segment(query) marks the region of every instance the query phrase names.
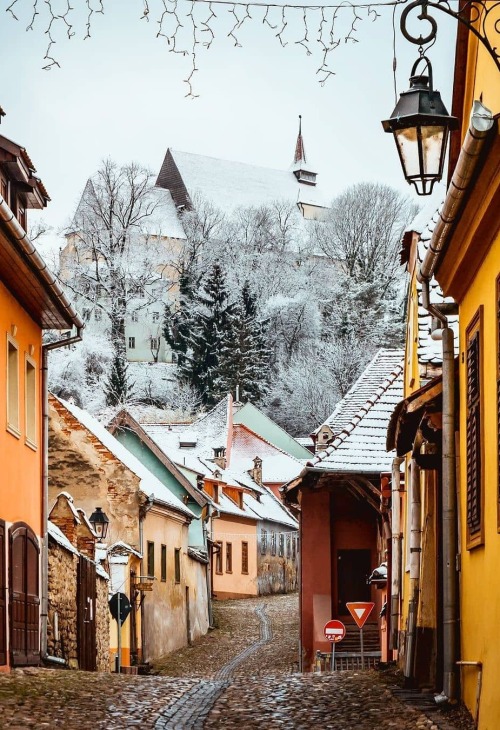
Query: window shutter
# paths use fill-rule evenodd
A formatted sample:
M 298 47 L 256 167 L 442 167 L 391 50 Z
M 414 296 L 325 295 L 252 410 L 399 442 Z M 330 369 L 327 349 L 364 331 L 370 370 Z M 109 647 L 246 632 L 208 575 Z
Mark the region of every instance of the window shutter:
M 467 344 L 467 426 L 466 430 L 467 442 L 467 524 L 471 535 L 480 531 L 482 519 L 481 508 L 481 479 L 482 475 L 481 452 L 481 423 L 480 400 L 481 387 L 480 376 L 480 333 L 477 329 L 469 338 Z

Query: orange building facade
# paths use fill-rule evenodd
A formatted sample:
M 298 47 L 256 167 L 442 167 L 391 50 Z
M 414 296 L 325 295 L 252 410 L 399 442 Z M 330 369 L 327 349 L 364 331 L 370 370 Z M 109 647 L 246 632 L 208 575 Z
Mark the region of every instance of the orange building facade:
M 43 424 L 44 384 L 43 370 L 48 348 L 68 343 L 68 338 L 44 348 L 42 344 L 43 329 L 56 329 L 82 328 L 82 323 L 26 235 L 26 209 L 45 207 L 49 199 L 25 149 L 0 134 L 0 457 L 2 468 L 0 487 L 0 671 L 8 671 L 10 667 L 38 664 L 44 651 L 41 641 L 44 632 L 41 624 L 42 606 L 46 596 L 43 579 L 47 540 L 44 474 L 46 462 Z

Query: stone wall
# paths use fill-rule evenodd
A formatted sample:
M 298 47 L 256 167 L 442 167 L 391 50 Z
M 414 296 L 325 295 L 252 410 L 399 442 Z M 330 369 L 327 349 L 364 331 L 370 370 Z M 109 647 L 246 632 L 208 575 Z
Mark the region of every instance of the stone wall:
M 48 568 L 48 607 L 47 650 L 49 655 L 65 659 L 71 668 L 78 668 L 77 637 L 77 582 L 78 556 L 66 550 L 50 539 L 49 543 Z
M 71 669 L 78 669 L 78 641 L 77 637 L 78 605 L 77 597 L 78 585 L 78 555 L 66 549 L 50 538 L 49 542 L 48 569 L 48 604 L 47 649 L 48 654 L 65 660 Z M 96 627 L 97 671 L 109 671 L 109 651 L 110 639 L 108 597 L 108 581 L 98 575 L 96 583 Z
M 108 581 L 98 575 L 96 589 L 96 633 L 97 655 L 97 671 L 110 671 L 109 655 L 110 645 L 110 613 L 108 605 Z

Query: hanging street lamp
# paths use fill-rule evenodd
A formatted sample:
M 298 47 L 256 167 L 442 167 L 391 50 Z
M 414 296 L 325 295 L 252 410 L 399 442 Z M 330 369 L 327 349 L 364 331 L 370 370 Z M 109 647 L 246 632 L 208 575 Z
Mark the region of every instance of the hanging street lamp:
M 422 55 L 413 66 L 410 79 L 410 89 L 402 93 L 390 119 L 382 121 L 383 131 L 393 133 L 405 177 L 408 183 L 414 185 L 418 195 L 431 195 L 434 183 L 442 179 L 449 132 L 458 128 L 459 122 L 457 118 L 449 115 L 438 91 L 434 91 L 431 62 Z M 417 73 L 417 67 L 424 60 L 426 64 L 428 73 Z
M 97 535 L 99 541 L 104 540 L 107 534 L 109 520 L 105 512 L 103 512 L 101 507 L 97 507 L 96 509 L 90 517 L 89 521 Z

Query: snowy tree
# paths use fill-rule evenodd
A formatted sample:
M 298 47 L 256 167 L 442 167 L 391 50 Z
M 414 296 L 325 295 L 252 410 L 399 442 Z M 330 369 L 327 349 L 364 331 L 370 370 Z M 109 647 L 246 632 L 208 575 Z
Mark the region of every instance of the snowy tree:
M 205 281 L 201 292 L 196 294 L 196 306 L 190 317 L 189 325 L 190 331 L 187 341 L 187 348 L 179 365 L 179 371 L 181 380 L 190 384 L 199 392 L 204 404 L 212 405 L 216 399 L 214 384 L 216 379 L 219 365 L 219 355 L 225 339 L 230 337 L 229 332 L 232 310 L 226 287 L 224 273 L 219 264 L 214 264 Z
M 222 342 L 218 357 L 217 375 L 214 381 L 214 394 L 217 399 L 222 397 L 229 392 L 235 394 L 238 386 L 240 397 L 243 401 L 249 400 L 254 403 L 259 402 L 267 390 L 270 376 L 270 355 L 265 339 L 265 326 L 258 318 L 254 298 L 246 281 L 241 293 L 241 297 L 235 302 L 228 316 L 228 327 L 222 338 Z
M 358 283 L 377 281 L 381 290 L 385 290 L 400 278 L 401 274 L 399 255 L 402 234 L 406 226 L 416 213 L 417 209 L 413 201 L 408 197 L 386 185 L 380 183 L 360 182 L 348 188 L 334 199 L 325 221 L 315 225 L 315 235 L 318 247 L 330 258 L 339 262 L 345 273 Z
M 114 370 L 107 382 L 114 385 L 108 393 L 111 400 L 125 398 L 126 392 L 115 391 L 122 385 L 125 389 L 126 355 L 125 326 L 127 312 L 143 308 L 160 297 L 166 283 L 162 276 L 165 265 L 165 253 L 161 230 L 161 221 L 156 214 L 161 210 L 161 201 L 149 171 L 134 163 L 121 166 L 107 159 L 87 184 L 67 235 L 67 245 L 61 255 L 60 276 L 64 284 L 76 298 L 87 321 L 94 312 L 94 319 L 102 323 L 102 330 L 107 332 L 114 351 L 113 362 Z

